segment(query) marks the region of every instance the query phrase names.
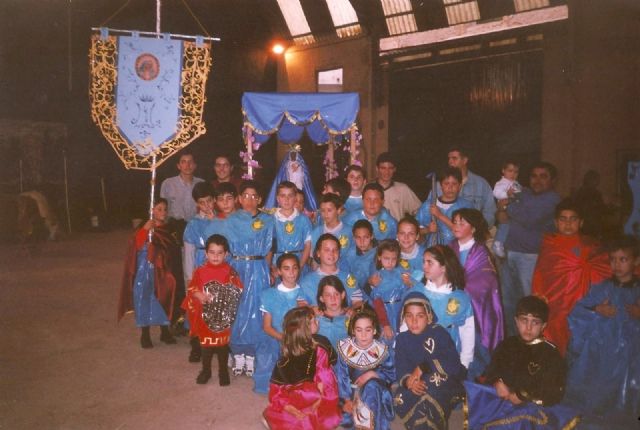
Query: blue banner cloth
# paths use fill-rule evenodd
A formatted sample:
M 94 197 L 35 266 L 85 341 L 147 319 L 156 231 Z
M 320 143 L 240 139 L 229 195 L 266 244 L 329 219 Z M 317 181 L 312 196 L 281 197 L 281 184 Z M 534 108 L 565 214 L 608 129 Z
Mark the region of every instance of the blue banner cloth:
M 182 64 L 182 42 L 178 40 L 161 39 L 125 36 L 118 36 L 118 43 L 116 106 L 116 123 L 120 132 L 139 155 L 146 156 L 162 144 L 174 138 L 178 130 L 180 115 L 181 78 Z
M 310 138 L 317 144 L 323 144 L 329 142 L 329 131 L 333 134 L 346 134 L 355 123 L 359 108 L 359 93 L 253 93 L 249 92 L 242 95 L 242 107 L 245 120 L 254 130 L 256 142 L 265 143 L 271 134 L 277 132 L 280 140 L 286 143 L 292 143 L 298 141 L 305 130 Z

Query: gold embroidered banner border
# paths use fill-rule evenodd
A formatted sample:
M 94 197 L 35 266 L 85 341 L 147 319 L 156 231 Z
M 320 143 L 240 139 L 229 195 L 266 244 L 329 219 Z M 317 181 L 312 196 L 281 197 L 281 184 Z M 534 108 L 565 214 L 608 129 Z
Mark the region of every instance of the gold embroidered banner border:
M 117 37 L 112 35 L 103 40 L 98 33 L 92 36 L 92 42 L 89 56 L 91 81 L 89 91 L 92 118 L 127 169 L 152 170 L 152 153 L 139 155 L 118 129 L 116 122 L 115 87 L 117 80 Z M 207 132 L 202 117 L 206 99 L 205 94 L 207 78 L 212 62 L 210 43 L 204 43 L 198 47 L 195 42 L 185 42 L 183 46 L 183 66 L 181 76 L 182 93 L 179 102 L 180 116 L 177 126 L 177 133 L 172 140 L 165 142 L 156 149 L 156 168 L 176 152 L 190 144 L 192 141 Z

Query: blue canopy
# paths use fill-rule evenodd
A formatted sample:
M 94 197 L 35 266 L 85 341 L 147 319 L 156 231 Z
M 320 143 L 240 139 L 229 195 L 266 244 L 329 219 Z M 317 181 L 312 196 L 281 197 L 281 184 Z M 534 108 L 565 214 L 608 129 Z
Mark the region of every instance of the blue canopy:
M 338 135 L 348 133 L 354 125 L 359 109 L 359 93 L 244 93 L 242 99 L 242 107 L 245 124 L 252 128 L 256 141 L 260 143 L 266 142 L 270 135 L 277 132 L 280 140 L 286 143 L 293 143 L 299 140 L 305 130 L 310 138 L 317 144 L 323 144 L 329 142 L 329 134 Z

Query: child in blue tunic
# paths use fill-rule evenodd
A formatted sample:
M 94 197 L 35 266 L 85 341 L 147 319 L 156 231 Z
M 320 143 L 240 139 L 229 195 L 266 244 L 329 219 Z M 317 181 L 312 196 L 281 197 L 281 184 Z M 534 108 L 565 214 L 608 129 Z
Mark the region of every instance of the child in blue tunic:
M 244 285 L 235 321 L 232 328 L 231 347 L 234 357 L 233 375 L 238 376 L 244 372 L 248 376 L 253 376 L 255 352 L 257 344 L 264 335 L 260 307 L 260 296 L 263 290 L 268 289 L 270 284 L 269 271 L 269 264 L 273 239 L 273 217 L 258 210 L 262 198 L 259 191 L 259 185 L 254 181 L 246 181 L 241 184 L 239 192 L 239 201 L 242 209 L 233 213 L 225 220 L 226 228 L 225 235 L 228 239 L 232 256 L 231 265 L 238 273 Z
M 351 188 L 351 191 L 344 205 L 345 213 L 363 210 L 362 194 L 366 181 L 366 174 L 363 168 L 357 165 L 350 165 L 347 169 L 345 173 L 346 180 L 349 184 Z
M 333 348 L 337 348 L 339 341 L 347 337 L 347 326 L 349 318 L 347 314 L 348 308 L 345 289 L 338 276 L 330 275 L 323 278 L 319 283 L 317 297 L 318 308 L 321 314 L 318 316 L 319 328 L 318 333 L 328 338 Z
M 472 203 L 459 196 L 460 191 L 462 187 L 462 174 L 460 169 L 449 166 L 437 176 L 442 191 L 442 195 L 437 197 L 434 205 L 432 202 L 431 193 L 416 213 L 416 218 L 421 227 L 421 233 L 426 235 L 426 243 L 431 245 L 436 244 L 447 244 L 454 239 L 452 231 L 453 224 L 451 218 L 454 211 L 461 208 L 473 208 Z
M 402 319 L 409 329 L 396 337 L 396 372 L 399 386 L 395 393 L 396 411 L 407 429 L 422 429 L 426 428 L 442 430 L 446 429 L 451 411 L 456 402 L 464 397 L 463 382 L 467 371 L 460 361 L 458 353 L 447 331 L 439 324 L 430 303 L 422 293 L 410 292 L 404 300 L 402 310 Z
M 186 280 L 186 285 L 189 285 L 194 270 L 205 262 L 205 245 L 209 236 L 205 236 L 206 228 L 213 222 L 214 216 L 214 191 L 212 186 L 206 182 L 200 182 L 195 185 L 192 192 L 192 196 L 197 205 L 197 215 L 188 221 L 183 236 L 184 245 L 183 262 L 183 269 Z
M 629 235 L 612 242 L 608 247 L 613 277 L 593 286 L 585 297 L 576 303 L 568 319 L 569 327 L 572 335 L 567 354 L 570 368 L 567 383 L 567 401 L 584 412 L 583 423 L 586 428 L 633 428 L 638 425 L 640 409 L 640 278 L 634 274 L 640 264 L 640 252 L 637 240 Z
M 300 271 L 298 257 L 288 252 L 279 256 L 276 263 L 279 277 L 281 281 L 276 287 L 267 289 L 262 292 L 260 309 L 263 315 L 263 328 L 266 335 L 258 345 L 256 352 L 256 364 L 254 378 L 254 392 L 261 394 L 267 394 L 269 389 L 269 381 L 275 364 L 280 356 L 280 343 L 283 337 L 283 329 L 282 324 L 286 313 L 297 306 L 301 291 L 300 287 L 297 282 Z
M 351 228 L 345 224 L 340 220 L 340 216 L 343 212 L 342 201 L 337 195 L 329 193 L 322 196 L 320 203 L 320 212 L 324 221 L 323 225 L 318 225 L 311 231 L 311 249 L 315 249 L 318 239 L 322 234 L 329 233 L 335 236 L 339 241 L 341 249 L 341 257 L 339 261 L 339 267 L 343 259 L 343 253 L 352 245 L 352 235 Z
M 397 232 L 397 222 L 384 207 L 384 189 L 377 183 L 368 183 L 363 190 L 363 209 L 359 211 L 349 212 L 342 220 L 347 224 L 353 226 L 355 222 L 361 219 L 365 219 L 369 221 L 373 228 L 375 238 L 379 241 L 386 239 L 395 239 Z
M 306 265 L 310 254 L 311 246 L 311 236 L 312 224 L 308 217 L 302 214 L 295 208 L 296 194 L 297 189 L 295 184 L 289 181 L 284 181 L 276 186 L 276 197 L 278 205 L 273 215 L 274 219 L 274 250 L 273 261 L 277 261 L 280 255 L 287 253 L 295 254 L 299 259 L 301 271 L 303 275 L 306 273 Z M 274 265 L 272 270 L 273 278 L 278 270 Z
M 371 297 L 373 304 L 375 310 L 382 327 L 382 337 L 387 342 L 392 342 L 398 327 L 397 326 L 400 313 L 402 298 L 405 293 L 407 278 L 403 276 L 404 271 L 399 266 L 400 247 L 396 240 L 383 240 L 378 246 L 376 254 L 376 268 L 378 269 L 369 279 L 369 283 L 372 288 Z M 409 282 L 408 286 L 412 286 Z
M 442 245 L 436 245 L 425 250 L 423 268 L 426 282 L 415 286 L 408 291 L 417 291 L 423 293 L 429 300 L 441 325 L 446 328 L 453 340 L 460 355 L 460 361 L 468 369 L 474 357 L 475 333 L 475 325 L 470 297 L 463 290 L 465 283 L 465 277 L 464 270 L 454 252 L 449 247 Z
M 345 413 L 342 426 L 348 428 L 355 426 L 356 428 L 389 429 L 394 416 L 393 402 L 390 386 L 395 381 L 396 376 L 393 358 L 388 346 L 377 339 L 380 333 L 375 312 L 365 305 L 351 317 L 348 333 L 350 337 L 341 340 L 338 345 L 338 352 L 337 377 L 341 402 Z
M 341 261 L 341 268 L 354 274 L 359 288 L 368 296 L 371 291 L 368 281 L 369 277 L 375 270 L 375 258 L 377 243 L 373 236 L 373 229 L 368 220 L 358 220 L 353 226 L 352 230 L 353 236 L 353 243 L 351 247 L 347 249 Z
M 401 251 L 399 264 L 402 269 L 410 273 L 419 275 L 422 279 L 424 246 L 419 244 L 420 234 L 420 226 L 416 219 L 410 216 L 401 219 L 398 223 L 398 227 L 397 240 L 400 246 Z
M 302 278 L 300 282 L 304 298 L 309 305 L 313 307 L 317 307 L 317 292 L 319 283 L 323 277 L 330 275 L 334 275 L 338 277 L 346 288 L 347 296 L 347 301 L 349 306 L 356 307 L 363 301 L 363 295 L 357 284 L 355 277 L 350 273 L 343 270 L 339 269 L 337 263 L 340 256 L 340 244 L 338 239 L 331 234 L 325 233 L 319 238 L 314 251 L 314 258 L 319 266 L 316 270 L 311 272 Z

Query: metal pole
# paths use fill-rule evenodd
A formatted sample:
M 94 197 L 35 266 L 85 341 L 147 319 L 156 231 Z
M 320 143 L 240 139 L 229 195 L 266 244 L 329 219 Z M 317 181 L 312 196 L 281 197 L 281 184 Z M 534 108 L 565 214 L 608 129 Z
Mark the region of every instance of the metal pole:
M 67 220 L 69 235 L 72 232 L 70 212 L 69 203 L 68 177 L 67 170 L 67 157 L 66 150 L 63 150 L 64 172 L 65 194 L 65 199 L 67 216 Z
M 104 177 L 101 177 L 101 192 L 102 194 L 103 208 L 106 216 L 107 208 L 107 202 L 106 195 L 105 182 Z
M 160 30 L 161 26 L 160 27 L 161 21 L 161 0 L 156 0 L 156 33 L 160 34 Z
M 152 162 L 150 195 L 149 219 L 151 220 L 153 219 L 154 197 L 155 190 L 156 172 L 156 154 L 155 151 L 152 157 Z M 151 242 L 153 233 L 153 226 L 149 230 L 148 237 L 148 241 Z
M 175 39 L 196 40 L 195 36 L 179 34 L 173 34 L 173 33 L 169 35 L 171 39 Z M 116 34 L 131 35 L 133 31 L 129 30 L 116 29 L 108 28 L 109 34 Z M 162 34 L 155 32 L 151 32 L 139 31 L 138 34 L 142 36 L 150 36 L 161 37 Z M 203 37 L 202 40 L 207 41 L 221 41 L 221 38 L 215 37 Z M 99 32 L 100 28 L 96 27 L 92 27 L 91 30 L 95 32 Z

